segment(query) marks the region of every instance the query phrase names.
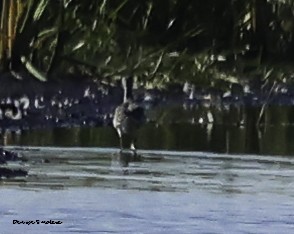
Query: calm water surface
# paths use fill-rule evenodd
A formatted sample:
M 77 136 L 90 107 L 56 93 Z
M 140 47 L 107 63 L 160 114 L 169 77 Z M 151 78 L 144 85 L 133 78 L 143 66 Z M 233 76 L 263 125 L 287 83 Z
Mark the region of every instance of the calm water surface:
M 7 149 L 13 149 L 29 159 L 23 163 L 12 162 L 7 165 L 14 168 L 24 168 L 28 170 L 29 176 L 25 178 L 13 178 L 1 180 L 0 221 L 1 233 L 17 233 L 25 231 L 29 233 L 292 233 L 294 229 L 294 184 L 293 180 L 294 172 L 294 159 L 290 156 L 278 156 L 238 154 L 226 154 L 189 151 L 165 151 L 143 150 L 139 151 L 140 158 L 134 160 L 129 153 L 119 154 L 117 148 L 81 147 L 77 148 L 69 147 L 27 147 L 11 146 Z M 60 225 L 38 224 L 12 224 L 13 220 L 51 220 L 62 220 Z
M 246 127 L 242 127 L 221 125 L 204 125 L 184 123 L 176 123 L 174 124 L 160 125 L 148 124 L 140 129 L 140 135 L 138 139 L 138 148 L 142 149 L 151 150 L 155 149 L 159 150 L 180 151 L 200 151 L 220 153 L 249 154 L 287 156 L 294 155 L 294 125 L 268 125 L 265 127 L 258 128 L 254 125 Z M 6 136 L 4 141 L 6 145 L 33 146 L 84 147 L 117 147 L 119 144 L 117 135 L 112 127 L 94 128 L 87 127 L 83 128 L 63 128 L 49 129 L 24 130 L 21 132 L 7 132 Z
M 49 129 L 27 130 L 20 132 L 6 132 L 4 140 L 7 149 L 15 151 L 27 159 L 26 163 L 10 162 L 3 167 L 26 169 L 29 175 L 24 178 L 3 178 L 0 182 L 0 234 L 11 234 L 23 232 L 30 233 L 170 233 L 294 233 L 294 227 L 294 148 L 293 107 L 281 111 L 278 107 L 266 113 L 267 124 L 257 129 L 252 113 L 247 115 L 245 124 L 241 127 L 234 124 L 234 116 L 223 116 L 213 124 L 195 124 L 196 113 L 189 116 L 177 109 L 173 109 L 168 112 L 151 113 L 151 117 L 157 124 L 148 124 L 141 129 L 138 141 L 140 157 L 135 159 L 128 153 L 119 154 L 116 132 L 110 127 L 94 128 Z M 50 220 L 59 220 L 63 224 L 13 224 L 13 220 L 25 221 Z M 180 116 L 185 116 L 187 121 L 181 121 Z

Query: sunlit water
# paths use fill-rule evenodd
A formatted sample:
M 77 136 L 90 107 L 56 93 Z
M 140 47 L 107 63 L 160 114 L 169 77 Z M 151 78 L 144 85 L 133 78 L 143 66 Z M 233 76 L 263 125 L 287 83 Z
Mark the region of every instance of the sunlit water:
M 128 153 L 120 155 L 117 148 L 100 148 L 96 147 L 84 148 L 30 147 L 17 147 L 11 146 L 6 149 L 17 151 L 29 160 L 23 163 L 13 162 L 8 163 L 9 167 L 26 169 L 30 174 L 24 178 L 2 179 L 0 194 L 0 233 L 9 234 L 22 232 L 31 233 L 292 233 L 294 229 L 294 184 L 293 180 L 294 172 L 294 159 L 290 156 L 278 156 L 210 153 L 191 151 L 170 151 L 139 150 L 140 157 L 135 159 Z M 51 220 L 60 220 L 63 224 L 13 224 L 13 220 Z

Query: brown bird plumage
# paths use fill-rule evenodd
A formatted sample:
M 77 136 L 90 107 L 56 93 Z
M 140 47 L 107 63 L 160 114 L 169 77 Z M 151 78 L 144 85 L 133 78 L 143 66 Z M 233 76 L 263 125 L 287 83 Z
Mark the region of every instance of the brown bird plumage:
M 145 120 L 144 108 L 143 108 L 137 103 L 133 99 L 133 93 L 132 95 L 133 87 L 133 77 L 122 78 L 122 83 L 124 91 L 124 99 L 122 104 L 115 109 L 113 121 L 113 125 L 117 132 L 120 140 L 120 146 L 121 152 L 127 145 L 136 155 L 136 150 L 135 145 L 137 136 L 137 132 L 138 128 L 142 125 Z

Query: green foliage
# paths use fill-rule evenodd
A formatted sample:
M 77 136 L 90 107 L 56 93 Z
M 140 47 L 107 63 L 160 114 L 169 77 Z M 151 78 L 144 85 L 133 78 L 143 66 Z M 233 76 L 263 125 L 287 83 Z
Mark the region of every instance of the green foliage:
M 254 70 L 254 74 L 263 75 L 269 66 L 275 62 L 272 58 L 288 60 L 293 59 L 294 46 L 293 41 L 294 19 L 293 11 L 294 7 L 292 1 L 264 0 L 251 0 L 247 1 L 237 0 L 208 0 L 204 2 L 199 0 L 150 0 L 140 1 L 134 0 L 112 1 L 103 0 L 91 1 L 65 0 L 53 1 L 45 0 L 11 1 L 3 0 L 1 7 L 1 35 L 8 33 L 11 22 L 15 22 L 15 33 L 12 37 L 8 35 L 1 37 L 0 56 L 1 64 L 8 64 L 8 68 L 16 71 L 21 70 L 24 65 L 32 74 L 44 74 L 43 79 L 57 72 L 72 72 L 91 75 L 95 77 L 118 77 L 129 74 L 134 74 L 147 84 L 156 84 L 161 87 L 171 82 L 182 82 L 186 80 L 195 83 L 211 85 L 215 79 L 233 76 L 237 77 L 243 74 L 247 74 L 247 70 Z M 251 58 L 247 58 L 245 54 L 257 51 Z M 21 57 L 26 58 L 26 65 L 21 62 Z M 13 42 L 10 49 L 9 45 L 9 41 Z M 16 8 L 22 11 L 12 11 Z M 8 47 L 10 52 L 6 53 Z

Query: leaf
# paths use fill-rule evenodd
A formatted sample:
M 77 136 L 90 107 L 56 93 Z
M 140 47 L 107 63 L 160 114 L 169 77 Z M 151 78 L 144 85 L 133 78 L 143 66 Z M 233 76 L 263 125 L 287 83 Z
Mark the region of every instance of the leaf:
M 39 20 L 43 13 L 49 1 L 50 0 L 41 0 L 37 7 L 35 12 L 33 18 L 35 21 Z
M 21 59 L 22 63 L 24 64 L 27 69 L 34 77 L 43 82 L 47 81 L 46 75 L 42 72 L 37 70 L 32 64 L 31 62 L 27 60 L 25 56 L 22 56 Z
M 129 0 L 127 0 L 123 1 L 110 15 L 109 18 L 115 18 L 120 10 L 128 1 Z
M 56 27 L 51 27 L 53 28 L 46 29 L 38 33 L 38 38 L 43 38 L 44 36 L 44 38 L 54 35 L 56 32 L 57 34 L 58 28 Z

